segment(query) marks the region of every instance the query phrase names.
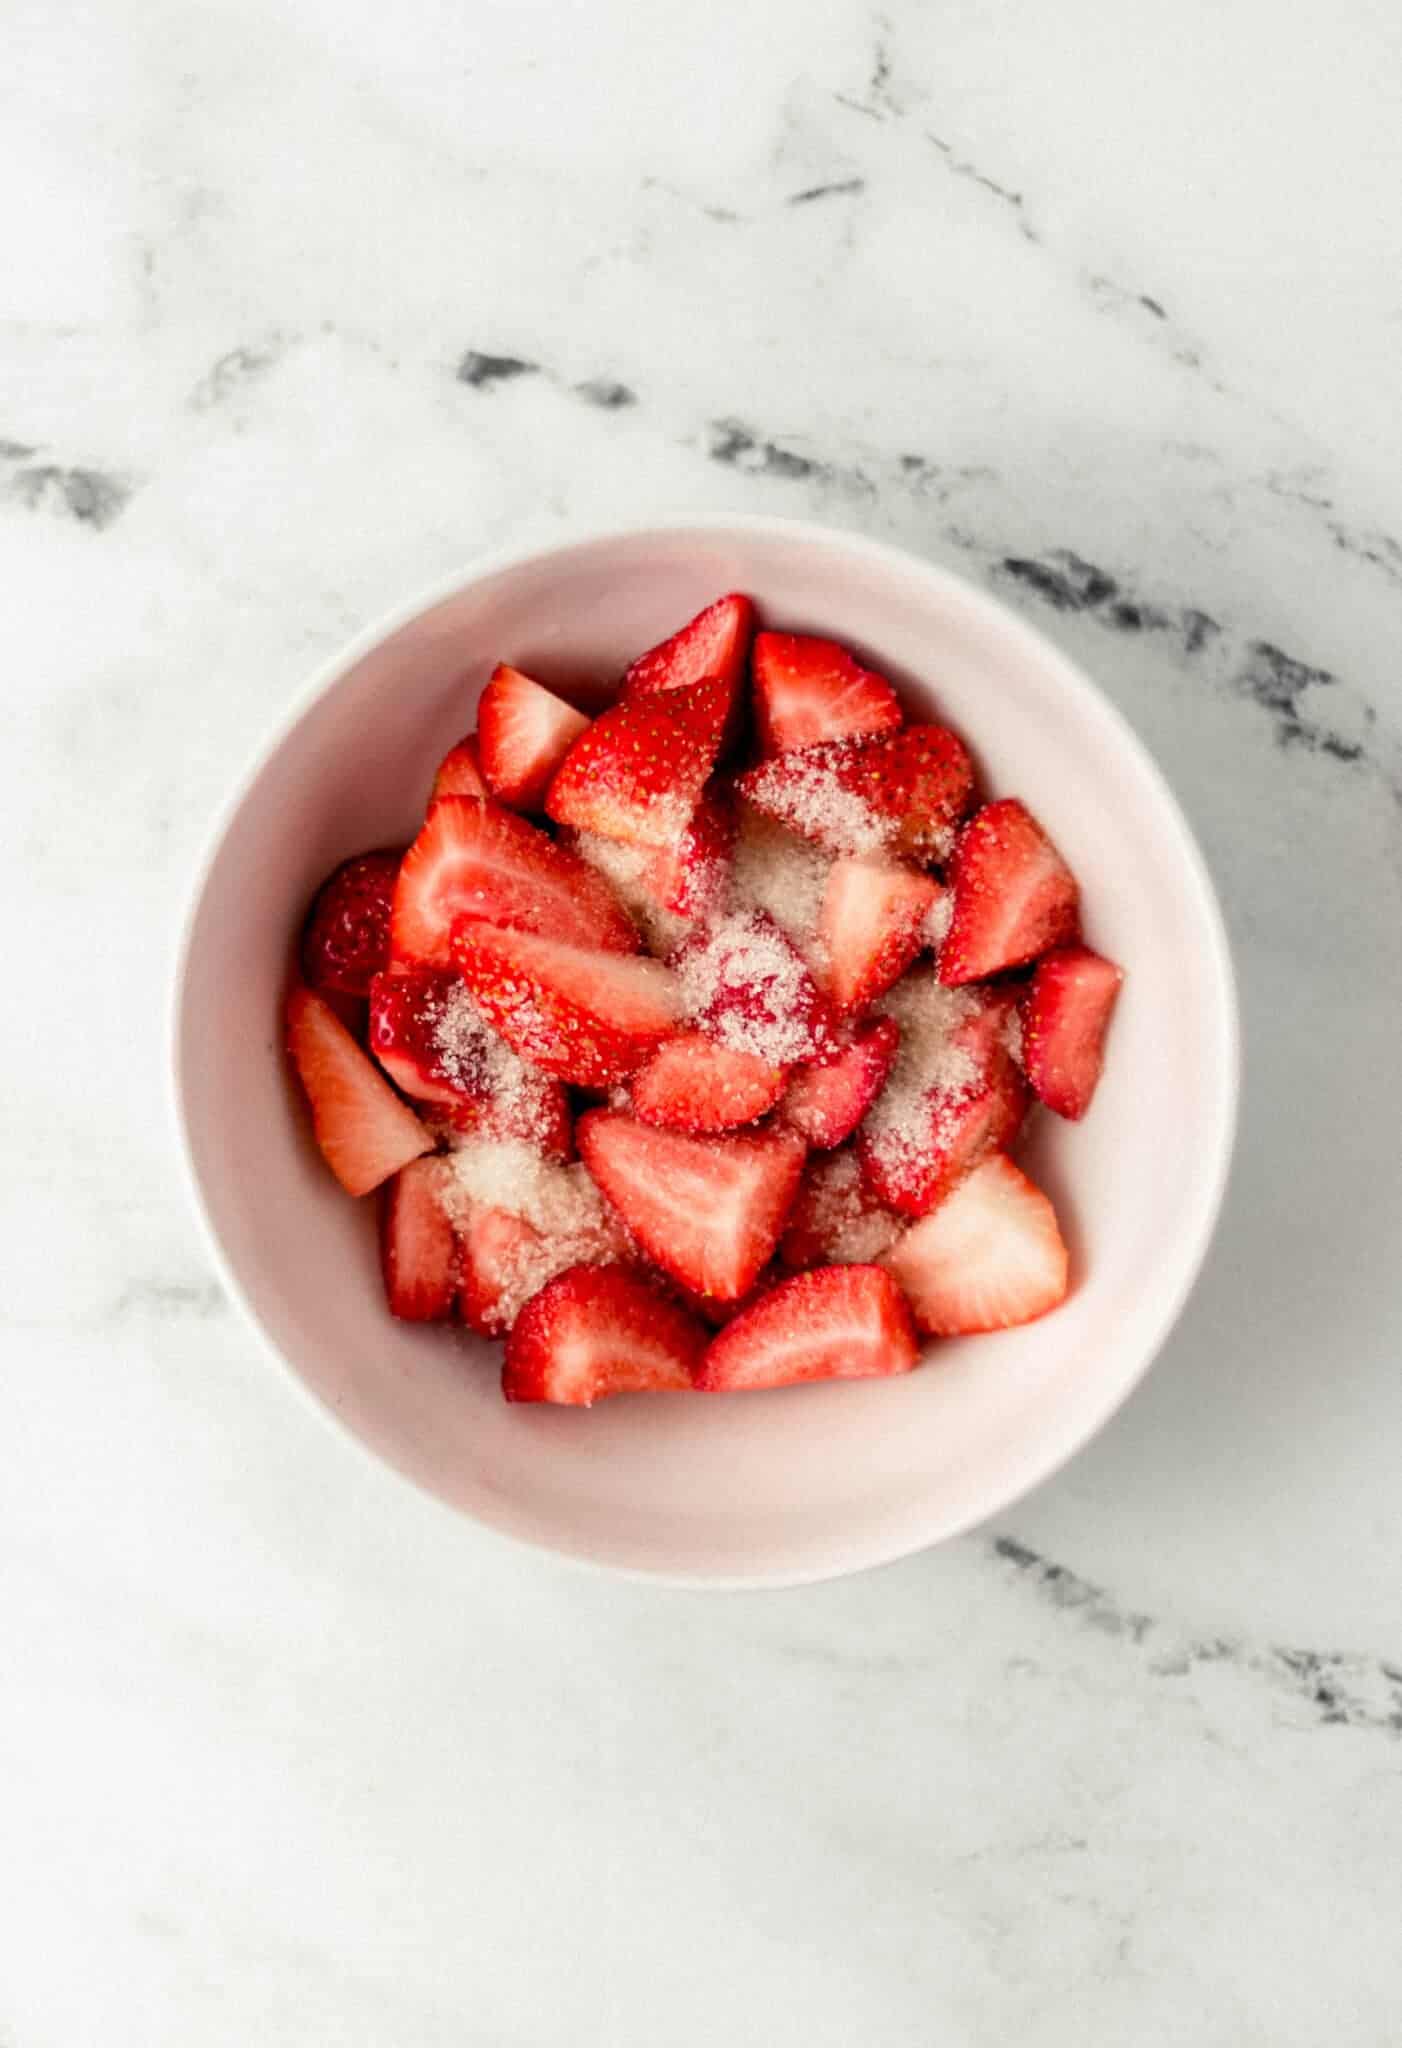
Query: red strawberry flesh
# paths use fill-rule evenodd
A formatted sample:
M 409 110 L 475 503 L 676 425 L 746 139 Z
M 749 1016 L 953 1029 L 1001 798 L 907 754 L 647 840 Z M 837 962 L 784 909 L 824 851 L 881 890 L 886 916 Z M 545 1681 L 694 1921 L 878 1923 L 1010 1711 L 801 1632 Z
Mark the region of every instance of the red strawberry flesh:
M 466 919 L 454 927 L 453 950 L 460 970 L 485 1021 L 526 1061 L 561 1079 L 585 1087 L 607 1089 L 628 1078 L 678 1025 L 680 1000 L 675 978 L 661 962 L 598 952 L 586 947 Z
M 574 1266 L 550 1281 L 519 1314 L 507 1344 L 502 1385 L 507 1400 L 585 1406 L 607 1396 L 639 1392 L 682 1391 L 690 1388 L 707 1339 L 701 1323 L 649 1281 L 622 1266 Z
M 541 810 L 549 784 L 571 745 L 588 729 L 589 721 L 581 712 L 517 669 L 503 663 L 494 670 L 477 708 L 481 770 L 495 798 L 518 809 Z
M 482 772 L 476 732 L 468 735 L 448 752 L 438 768 L 431 791 L 430 802 L 448 795 L 488 798 L 491 793 Z
M 941 979 L 950 986 L 983 979 L 1027 963 L 1043 953 L 1076 937 L 1079 925 L 1079 892 L 1075 877 L 1039 823 L 1018 799 L 1005 799 L 986 806 L 972 818 L 960 836 L 952 863 L 953 915 L 938 961 Z
M 686 1014 L 700 1030 L 731 1051 L 747 1053 L 773 1067 L 819 1056 L 833 1043 L 835 1022 L 830 1006 L 794 945 L 771 917 L 762 911 L 737 910 L 717 919 L 685 942 L 672 957 Z
M 1028 1078 L 1039 1099 L 1061 1117 L 1079 1121 L 1089 1108 L 1102 1072 L 1104 1043 L 1124 976 L 1119 968 L 1088 948 L 1076 946 L 1053 951 L 1040 960 L 1021 1006 L 1024 1058 Z
M 884 1087 L 896 1058 L 900 1040 L 899 1026 L 891 1016 L 868 1019 L 824 1060 L 808 1064 L 793 1076 L 783 1100 L 783 1119 L 814 1147 L 827 1150 L 840 1144 L 856 1130 Z
M 637 659 L 623 678 L 622 693 L 625 699 L 667 693 L 712 677 L 722 684 L 727 709 L 723 745 L 732 746 L 740 736 L 746 664 L 754 623 L 754 608 L 749 598 L 734 592 L 714 602 L 672 636 Z
M 826 1379 L 849 1379 L 895 1375 L 909 1371 L 918 1361 L 918 1347 L 910 1310 L 888 1272 L 872 1264 L 821 1267 L 785 1280 L 730 1322 L 709 1344 L 696 1383 L 708 1391 L 756 1390 Z
M 819 926 L 824 985 L 838 1007 L 848 1012 L 864 1008 L 896 983 L 925 944 L 927 921 L 945 894 L 940 884 L 926 875 L 873 859 L 837 859 L 829 871 Z
M 300 984 L 289 994 L 286 1015 L 288 1049 L 310 1106 L 315 1137 L 324 1158 L 348 1194 L 365 1195 L 415 1158 L 432 1150 L 432 1138 L 323 999 Z
M 909 1228 L 883 1259 L 910 1300 L 918 1327 L 940 1337 L 978 1333 L 1024 1324 L 1045 1314 L 1065 1299 L 1068 1283 L 1068 1256 L 1051 1203 L 1004 1155 L 996 1154 L 984 1161 L 934 1212 Z
M 644 1123 L 696 1133 L 715 1133 L 752 1123 L 772 1109 L 785 1090 L 785 1069 L 771 1065 L 748 1053 L 733 1051 L 698 1032 L 683 1033 L 663 1043 L 631 1081 L 631 1099 L 635 1113 Z
M 416 1158 L 400 1170 L 386 1188 L 381 1221 L 381 1255 L 387 1302 L 392 1315 L 406 1321 L 439 1321 L 451 1316 L 459 1282 L 459 1257 L 456 1233 L 443 1205 L 443 1190 L 449 1164 L 438 1157 Z
M 547 812 L 556 822 L 639 846 L 673 847 L 686 831 L 716 759 L 725 709 L 723 686 L 713 678 L 663 695 L 626 700 L 606 711 L 574 742 L 553 780 L 546 799 Z
M 894 692 L 886 678 L 862 666 L 844 647 L 828 639 L 767 631 L 755 636 L 751 661 L 760 752 L 767 755 L 834 740 L 897 730 L 904 720 Z
M 838 1151 L 810 1155 L 780 1245 L 780 1257 L 788 1268 L 847 1263 L 871 1263 L 887 1250 L 903 1228 L 902 1220 L 883 1207 L 868 1189 L 856 1155 L 849 1147 Z

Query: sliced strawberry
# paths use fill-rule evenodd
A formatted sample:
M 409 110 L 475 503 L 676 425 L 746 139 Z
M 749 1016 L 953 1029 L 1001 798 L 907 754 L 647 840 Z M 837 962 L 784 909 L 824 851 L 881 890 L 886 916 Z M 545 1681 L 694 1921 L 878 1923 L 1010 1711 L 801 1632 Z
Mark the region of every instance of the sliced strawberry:
M 444 1208 L 443 1193 L 449 1162 L 432 1156 L 415 1159 L 400 1170 L 386 1188 L 381 1220 L 381 1257 L 387 1300 L 392 1316 L 411 1321 L 441 1321 L 451 1316 L 459 1282 L 459 1258 L 456 1232 Z
M 833 1043 L 835 1022 L 832 1010 L 798 951 L 774 920 L 760 910 L 737 910 L 717 919 L 685 941 L 672 957 L 687 1017 L 703 1032 L 728 1049 L 749 1054 L 773 1067 L 820 1056 Z
M 733 1051 L 702 1034 L 693 1032 L 679 1035 L 663 1043 L 633 1079 L 631 1093 L 634 1112 L 646 1124 L 696 1133 L 716 1133 L 752 1123 L 770 1110 L 784 1093 L 786 1078 L 783 1068 L 771 1065 L 748 1053 Z
M 589 721 L 581 712 L 517 669 L 501 663 L 494 671 L 477 706 L 481 770 L 495 798 L 518 809 L 541 810 L 551 780 L 571 745 L 588 729 Z
M 454 928 L 453 948 L 457 963 L 483 1017 L 521 1057 L 551 1074 L 581 1086 L 606 1089 L 627 1078 L 676 1027 L 681 1009 L 676 977 L 657 961 L 598 952 L 590 948 L 467 919 Z
M 695 1384 L 709 1391 L 753 1390 L 827 1379 L 848 1379 L 895 1375 L 909 1371 L 918 1361 L 918 1346 L 910 1310 L 889 1274 L 872 1264 L 822 1267 L 788 1278 L 728 1324 L 708 1345 Z
M 638 935 L 603 879 L 571 850 L 558 845 L 535 826 L 496 804 L 449 796 L 433 803 L 422 830 L 405 856 L 396 888 L 391 933 L 392 952 L 402 961 L 422 965 L 451 966 L 450 932 L 455 919 L 469 915 L 515 929 L 559 937 L 625 954 L 636 949 Z
M 858 1127 L 885 1085 L 898 1052 L 901 1030 L 893 1017 L 881 1016 L 862 1022 L 843 1045 L 821 1061 L 808 1064 L 792 1077 L 783 1101 L 782 1118 L 814 1147 L 827 1150 L 843 1142 Z
M 334 992 L 359 997 L 367 995 L 372 977 L 384 967 L 389 955 L 391 910 L 403 852 L 395 850 L 379 850 L 354 857 L 339 866 L 322 886 L 312 906 L 302 943 L 302 970 L 308 985 L 321 993 Z
M 1032 1321 L 1059 1305 L 1068 1289 L 1068 1256 L 1051 1202 L 1004 1155 L 996 1154 L 984 1161 L 935 1211 L 907 1230 L 883 1260 L 909 1299 L 919 1328 L 934 1335 L 949 1336 L 996 1330 Z
M 855 1154 L 849 1149 L 809 1156 L 780 1246 L 780 1257 L 790 1269 L 830 1264 L 871 1263 L 887 1250 L 902 1230 L 902 1222 L 875 1199 L 868 1189 Z
M 545 809 L 557 822 L 643 847 L 673 847 L 687 829 L 717 754 L 725 711 L 725 685 L 712 678 L 659 696 L 644 696 L 619 703 L 603 713 L 573 744 L 551 783 Z
M 1079 892 L 1075 877 L 1040 825 L 1019 800 L 1006 799 L 984 806 L 960 834 L 952 865 L 954 908 L 950 928 L 940 953 L 939 976 L 949 986 L 982 979 L 1025 963 L 1078 935 Z
M 631 1117 L 611 1111 L 593 1111 L 580 1120 L 576 1133 L 582 1158 L 629 1231 L 656 1265 L 695 1294 L 735 1300 L 751 1287 L 776 1246 L 801 1173 L 805 1147 L 795 1133 L 775 1131 L 726 1137 L 695 1137 L 651 1128 Z
M 371 987 L 369 1049 L 405 1094 L 435 1105 L 441 1122 L 454 1133 L 525 1139 L 554 1156 L 568 1157 L 572 1142 L 568 1096 L 561 1083 L 527 1065 L 487 1026 L 462 977 L 454 971 L 429 968 L 382 974 Z
M 716 678 L 722 683 L 727 709 L 724 744 L 729 747 L 738 741 L 743 715 L 746 660 L 754 627 L 754 608 L 747 596 L 731 594 L 714 602 L 674 635 L 636 660 L 623 678 L 622 693 L 626 698 L 668 693 L 707 678 Z
M 548 1239 L 524 1218 L 502 1208 L 473 1205 L 462 1233 L 459 1307 L 463 1320 L 482 1336 L 502 1336 L 511 1328 L 524 1304 L 552 1277 Z
M 427 1107 L 424 1118 L 427 1127 L 448 1150 L 456 1150 L 466 1140 L 520 1141 L 533 1147 L 549 1160 L 564 1163 L 573 1157 L 573 1121 L 569 1092 L 565 1084 L 522 1061 L 499 1039 L 495 1044 L 504 1063 L 509 1061 L 516 1077 L 502 1086 L 490 1085 L 482 1095 L 463 1095 L 450 1102 L 435 1102 Z
M 559 1274 L 520 1313 L 508 1341 L 502 1381 L 504 1397 L 513 1402 L 543 1401 L 587 1407 L 598 1399 L 622 1393 L 688 1390 L 706 1343 L 705 1328 L 653 1284 L 624 1267 L 580 1265 Z
M 449 1162 L 453 1177 L 448 1209 L 462 1240 L 463 1279 L 460 1303 L 463 1319 L 484 1334 L 499 1335 L 510 1328 L 521 1308 L 555 1275 L 579 1263 L 598 1264 L 636 1255 L 630 1240 L 583 1165 L 561 1166 L 543 1158 L 528 1145 L 476 1137 L 454 1151 Z
M 430 795 L 430 802 L 442 797 L 456 795 L 488 799 L 491 793 L 482 772 L 478 740 L 476 732 L 468 735 L 448 752 L 438 768 Z
M 917 725 L 874 740 L 842 740 L 780 754 L 741 775 L 736 786 L 750 804 L 836 854 L 895 854 L 923 860 L 943 859 L 952 843 L 955 826 L 973 798 L 973 770 L 967 751 L 954 733 L 936 725 Z
M 760 749 L 765 756 L 832 740 L 894 731 L 904 722 L 894 690 L 884 677 L 862 666 L 839 643 L 821 638 L 766 631 L 756 634 L 752 652 L 752 674 Z
M 1022 1005 L 1024 1062 L 1029 1081 L 1040 1100 L 1064 1118 L 1079 1120 L 1088 1110 L 1102 1071 L 1104 1041 L 1123 979 L 1122 969 L 1085 947 L 1075 946 L 1054 951 L 1040 960 Z
M 432 1140 L 410 1108 L 399 1097 L 323 999 L 300 984 L 289 994 L 286 1016 L 289 1052 L 310 1104 L 315 1138 L 329 1166 L 347 1192 L 354 1196 L 366 1194 L 412 1160 L 432 1150 Z
M 647 861 L 644 878 L 646 888 L 661 908 L 690 921 L 713 913 L 725 896 L 736 832 L 735 810 L 713 782 L 705 788 L 680 839 L 672 846 L 656 850 Z
M 830 869 L 820 917 L 820 936 L 824 985 L 838 1007 L 849 1012 L 866 1007 L 899 979 L 925 943 L 926 921 L 944 893 L 941 885 L 927 875 L 874 860 L 849 858 L 835 861 Z

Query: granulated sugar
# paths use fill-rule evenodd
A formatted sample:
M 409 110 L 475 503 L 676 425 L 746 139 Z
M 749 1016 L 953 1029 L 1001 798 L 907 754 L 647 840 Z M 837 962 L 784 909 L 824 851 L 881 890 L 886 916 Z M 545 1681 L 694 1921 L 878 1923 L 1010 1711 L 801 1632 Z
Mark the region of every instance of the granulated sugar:
M 684 1012 L 720 1044 L 778 1067 L 813 1055 L 827 1030 L 815 1021 L 822 1009 L 807 967 L 775 923 L 761 913 L 741 909 L 713 923 L 703 938 L 682 949 L 675 959 Z
M 933 902 L 922 923 L 922 943 L 926 949 L 938 952 L 948 934 L 952 922 L 954 905 L 953 891 L 946 889 Z
M 837 769 L 850 760 L 853 751 L 839 742 L 830 747 L 817 747 L 788 752 L 761 766 L 746 779 L 747 794 L 767 812 L 805 836 L 834 851 L 856 854 L 878 851 L 888 843 L 899 821 L 876 812 L 856 791 L 843 786 Z
M 573 844 L 580 855 L 606 879 L 640 932 L 649 951 L 661 957 L 673 950 L 690 928 L 687 922 L 658 904 L 645 883 L 657 855 L 656 849 L 636 846 L 581 830 L 574 833 Z
M 456 1225 L 466 1228 L 473 1205 L 501 1210 L 524 1219 L 543 1234 L 563 1238 L 602 1238 L 606 1217 L 602 1197 L 583 1165 L 561 1166 L 548 1160 L 529 1143 L 515 1140 L 472 1139 L 449 1155 L 452 1171 L 445 1194 L 445 1206 Z
M 832 860 L 819 849 L 748 806 L 742 805 L 731 880 L 732 902 L 737 909 L 758 909 L 766 912 L 805 952 L 813 941 Z
M 475 1098 L 491 1100 L 498 1119 L 524 1137 L 546 1141 L 554 1115 L 554 1093 L 547 1079 L 524 1062 L 484 1021 L 465 984 L 450 988 L 445 994 L 426 998 L 424 1013 L 442 1074 L 452 1084 Z
M 902 1036 L 890 1079 L 865 1121 L 868 1136 L 887 1159 L 922 1150 L 930 1143 L 935 1110 L 930 1097 L 955 1098 L 978 1080 L 980 1063 L 960 1037 L 959 1029 L 980 1007 L 979 999 L 964 989 L 942 987 L 931 968 L 911 974 L 888 993 L 876 1007 L 896 1020 Z
M 872 1203 L 865 1191 L 857 1158 L 849 1151 L 838 1151 L 812 1164 L 805 1187 L 806 1203 L 805 1225 L 823 1245 L 830 1263 L 868 1263 L 880 1257 L 896 1239 L 902 1227 L 899 1219 Z

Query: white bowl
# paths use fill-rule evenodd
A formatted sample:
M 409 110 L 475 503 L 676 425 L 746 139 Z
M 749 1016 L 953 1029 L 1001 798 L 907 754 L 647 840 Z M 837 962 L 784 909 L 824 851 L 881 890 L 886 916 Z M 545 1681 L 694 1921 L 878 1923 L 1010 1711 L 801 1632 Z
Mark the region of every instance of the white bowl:
M 1234 1133 L 1239 1053 L 1233 978 L 1222 921 L 1202 858 L 1170 791 L 1132 731 L 1071 663 L 987 597 L 949 574 L 866 539 L 792 521 L 738 520 L 609 535 L 492 561 L 363 635 L 316 679 L 271 740 L 224 815 L 197 882 L 174 995 L 175 1090 L 192 1179 L 224 1281 L 273 1351 L 340 1426 L 425 1489 L 497 1531 L 610 1567 L 714 1586 L 798 1583 L 890 1560 L 976 1524 L 1052 1472 L 1101 1426 L 1148 1367 L 1190 1291 L 1219 1211 Z M 391 1321 L 381 1297 L 373 1203 L 347 1201 L 314 1152 L 281 1055 L 280 1002 L 296 935 L 314 887 L 342 857 L 412 836 L 437 759 L 474 723 L 476 697 L 495 660 L 507 659 L 545 680 L 608 679 L 721 591 L 751 592 L 767 624 L 842 638 L 897 681 L 912 712 L 947 719 L 973 746 L 991 792 L 1024 797 L 1083 881 L 1088 939 L 1127 970 L 1101 1088 L 1081 1126 L 1039 1117 L 1029 1167 L 1053 1196 L 1073 1251 L 1073 1294 L 1058 1312 L 1022 1330 L 930 1346 L 922 1368 L 904 1378 L 725 1396 L 616 1399 L 588 1412 L 507 1406 L 499 1395 L 499 1346 Z

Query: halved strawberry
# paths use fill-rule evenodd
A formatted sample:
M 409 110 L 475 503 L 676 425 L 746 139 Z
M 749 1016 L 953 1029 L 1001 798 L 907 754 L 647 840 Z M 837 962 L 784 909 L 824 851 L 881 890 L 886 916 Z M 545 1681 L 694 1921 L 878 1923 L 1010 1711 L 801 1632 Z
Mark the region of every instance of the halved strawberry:
M 520 1313 L 507 1344 L 502 1383 L 505 1399 L 588 1406 L 598 1399 L 624 1393 L 688 1390 L 706 1343 L 705 1328 L 656 1286 L 622 1266 L 574 1266 L 551 1281 Z
M 725 895 L 736 830 L 735 812 L 722 790 L 713 783 L 706 786 L 682 835 L 673 846 L 656 849 L 647 862 L 643 877 L 645 886 L 661 908 L 690 921 L 706 916 L 716 909 Z
M 843 1045 L 821 1061 L 807 1064 L 791 1078 L 782 1106 L 782 1118 L 814 1147 L 827 1150 L 842 1143 L 860 1125 L 888 1079 L 900 1042 L 900 1029 L 893 1017 L 881 1016 L 862 1022 Z
M 309 1102 L 317 1145 L 342 1186 L 354 1197 L 367 1193 L 414 1159 L 433 1149 L 430 1135 L 321 997 L 300 984 L 288 996 L 286 1015 L 288 1049 Z
M 698 1295 L 736 1300 L 750 1288 L 776 1247 L 799 1177 L 806 1148 L 798 1135 L 781 1130 L 725 1137 L 696 1137 L 652 1128 L 616 1111 L 594 1111 L 581 1119 L 576 1132 L 582 1159 L 632 1235 L 658 1267 Z
M 780 1256 L 786 1266 L 799 1269 L 828 1264 L 871 1263 L 887 1250 L 903 1229 L 902 1221 L 881 1205 L 868 1189 L 855 1154 L 849 1149 L 809 1156 L 780 1246 Z
M 1041 1101 L 1062 1117 L 1079 1120 L 1089 1107 L 1102 1071 L 1104 1041 L 1123 979 L 1122 969 L 1082 945 L 1050 952 L 1040 960 L 1022 1004 L 1024 1063 L 1031 1086 Z
M 716 1133 L 752 1123 L 771 1109 L 785 1091 L 785 1069 L 768 1064 L 749 1053 L 734 1051 L 695 1031 L 665 1041 L 633 1079 L 630 1096 L 637 1116 L 647 1124 L 697 1133 Z
M 837 642 L 816 637 L 766 631 L 756 634 L 752 652 L 752 674 L 760 750 L 765 756 L 836 739 L 878 734 L 899 728 L 904 720 L 893 689 L 883 676 L 862 666 Z
M 925 943 L 925 922 L 944 892 L 940 883 L 926 875 L 875 860 L 846 858 L 835 861 L 829 872 L 819 924 L 824 985 L 839 1008 L 850 1012 L 867 1006 L 897 981 Z
M 739 739 L 743 714 L 746 659 L 754 627 L 754 606 L 748 598 L 734 592 L 714 602 L 671 637 L 637 659 L 624 675 L 622 690 L 624 697 L 639 697 L 671 692 L 706 678 L 716 678 L 722 683 L 727 710 L 723 743 L 730 747 Z
M 1001 1153 L 986 1159 L 934 1212 L 910 1227 L 883 1259 L 911 1303 L 918 1326 L 931 1334 L 946 1336 L 997 1330 L 1032 1321 L 1057 1306 L 1067 1294 L 1069 1260 L 1050 1200 Z
M 487 799 L 491 793 L 482 772 L 478 739 L 476 732 L 468 735 L 450 750 L 438 768 L 430 795 L 430 802 L 450 794 Z
M 375 850 L 343 862 L 323 884 L 312 905 L 302 943 L 302 970 L 308 985 L 316 990 L 365 997 L 373 976 L 385 966 L 389 953 L 391 913 L 402 850 Z
M 501 663 L 493 672 L 477 706 L 481 770 L 495 798 L 518 809 L 541 810 L 549 784 L 569 748 L 589 726 L 589 720 L 574 707 L 514 667 Z
M 796 948 L 774 920 L 762 911 L 741 909 L 718 918 L 685 941 L 670 958 L 678 976 L 685 1014 L 701 1031 L 732 1051 L 747 1053 L 773 1067 L 820 1056 L 833 1042 L 835 1021 L 830 1006 Z
M 464 919 L 454 927 L 452 951 L 484 1018 L 522 1058 L 558 1077 L 581 1086 L 606 1089 L 627 1078 L 678 1025 L 681 1001 L 675 975 L 655 960 L 598 952 L 590 947 Z
M 554 1156 L 567 1158 L 572 1145 L 568 1096 L 561 1083 L 527 1065 L 485 1022 L 462 977 L 451 970 L 413 968 L 378 976 L 372 986 L 368 1037 L 370 1050 L 404 1093 L 436 1106 L 437 1120 L 456 1134 L 525 1139 Z
M 937 725 L 916 725 L 873 740 L 842 740 L 794 750 L 768 759 L 738 778 L 737 789 L 754 807 L 837 854 L 895 854 L 922 860 L 942 860 L 953 841 L 954 829 L 973 797 L 973 772 L 969 754 L 955 734 Z
M 404 1166 L 387 1186 L 381 1220 L 381 1257 L 387 1300 L 392 1316 L 417 1322 L 443 1320 L 451 1316 L 459 1280 L 458 1238 L 442 1202 L 446 1175 L 451 1172 L 447 1160 L 423 1156 Z
M 918 1361 L 918 1345 L 909 1307 L 888 1273 L 873 1264 L 814 1268 L 781 1283 L 738 1316 L 710 1341 L 696 1378 L 697 1386 L 709 1391 L 753 1390 L 827 1379 L 847 1379 L 895 1375 L 909 1371 Z
M 1038 822 L 1018 799 L 1003 799 L 985 806 L 970 821 L 959 837 L 952 865 L 954 912 L 940 955 L 940 979 L 950 986 L 981 979 L 1023 964 L 1077 936 L 1079 925 L 1079 892 L 1075 877 Z
M 623 954 L 637 949 L 637 934 L 605 881 L 576 854 L 559 845 L 526 820 L 497 805 L 464 797 L 445 797 L 432 804 L 424 826 L 404 858 L 395 893 L 391 934 L 393 954 L 409 964 L 450 966 L 450 934 L 454 920 L 469 915 L 523 931 L 552 935 Z
M 644 847 L 674 846 L 687 828 L 717 755 L 725 712 L 725 685 L 712 678 L 657 696 L 643 696 L 619 703 L 603 713 L 573 744 L 549 787 L 545 810 L 557 822 Z

